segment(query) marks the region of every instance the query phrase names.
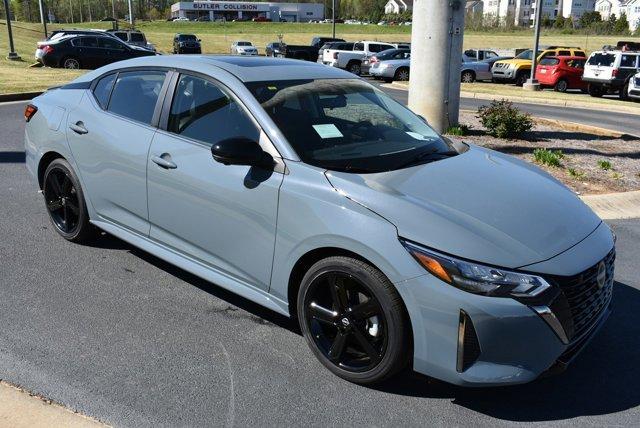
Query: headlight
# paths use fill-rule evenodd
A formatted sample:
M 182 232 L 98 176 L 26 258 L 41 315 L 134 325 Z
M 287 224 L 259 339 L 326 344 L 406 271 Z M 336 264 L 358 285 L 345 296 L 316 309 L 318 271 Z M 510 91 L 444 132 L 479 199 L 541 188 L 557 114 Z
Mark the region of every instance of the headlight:
M 535 297 L 551 287 L 544 279 L 538 276 L 515 272 L 470 262 L 439 254 L 402 240 L 402 243 L 409 252 L 428 272 L 447 283 L 468 292 L 487 296 L 500 297 Z

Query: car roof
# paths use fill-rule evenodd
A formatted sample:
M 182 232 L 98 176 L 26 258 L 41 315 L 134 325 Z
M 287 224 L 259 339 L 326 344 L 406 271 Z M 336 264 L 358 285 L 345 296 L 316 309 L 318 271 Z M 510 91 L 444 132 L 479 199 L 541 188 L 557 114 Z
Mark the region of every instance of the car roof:
M 139 67 L 156 67 L 181 68 L 205 74 L 211 73 L 213 67 L 228 72 L 243 82 L 278 80 L 329 79 L 336 78 L 356 78 L 353 74 L 343 70 L 308 61 L 280 58 L 254 56 L 250 57 L 223 55 L 156 55 L 136 58 L 113 63 L 90 72 L 78 78 L 75 82 L 90 81 L 107 72 L 124 68 Z

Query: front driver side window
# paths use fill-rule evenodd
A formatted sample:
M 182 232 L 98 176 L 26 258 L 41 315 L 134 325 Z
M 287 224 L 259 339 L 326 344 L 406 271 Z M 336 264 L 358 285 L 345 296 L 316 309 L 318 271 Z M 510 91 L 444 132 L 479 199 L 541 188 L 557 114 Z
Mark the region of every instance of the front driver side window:
M 168 131 L 192 139 L 211 145 L 226 139 L 242 137 L 255 141 L 259 140 L 260 132 L 258 128 L 239 103 L 216 84 L 204 79 L 188 75 L 182 75 L 179 80 L 173 100 L 168 122 Z

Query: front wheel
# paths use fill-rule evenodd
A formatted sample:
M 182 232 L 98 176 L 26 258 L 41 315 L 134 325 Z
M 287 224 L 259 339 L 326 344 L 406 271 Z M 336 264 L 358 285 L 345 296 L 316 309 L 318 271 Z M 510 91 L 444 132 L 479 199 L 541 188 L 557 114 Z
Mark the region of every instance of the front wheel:
M 297 300 L 297 313 L 302 331 L 311 349 L 321 363 L 336 375 L 354 383 L 365 384 L 376 383 L 388 378 L 407 366 L 410 356 L 410 343 L 409 324 L 402 300 L 390 281 L 377 269 L 362 261 L 348 257 L 339 256 L 325 259 L 314 264 L 303 278 Z
M 461 82 L 464 83 L 473 83 L 475 80 L 475 76 L 473 72 L 471 71 L 464 71 L 461 76 Z
M 43 182 L 43 194 L 49 217 L 56 231 L 64 238 L 72 242 L 80 243 L 89 241 L 97 235 L 97 230 L 90 222 L 83 193 L 76 175 L 67 161 L 63 159 L 56 159 L 50 163 L 45 171 Z
M 361 66 L 359 63 L 355 62 L 352 63 L 347 66 L 347 71 L 348 71 L 356 75 L 360 75 L 361 73 Z
M 525 72 L 521 72 L 517 74 L 515 82 L 516 86 L 523 86 L 529 78 L 529 74 Z

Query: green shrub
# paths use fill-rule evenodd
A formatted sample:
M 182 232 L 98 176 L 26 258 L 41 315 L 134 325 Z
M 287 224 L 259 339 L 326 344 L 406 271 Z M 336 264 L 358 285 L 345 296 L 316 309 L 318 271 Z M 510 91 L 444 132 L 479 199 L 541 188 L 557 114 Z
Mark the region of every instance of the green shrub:
M 459 125 L 449 127 L 445 132 L 445 134 L 449 135 L 458 136 L 465 136 L 469 134 L 470 127 L 466 125 L 462 124 L 457 124 Z
M 598 165 L 602 170 L 607 171 L 612 169 L 612 165 L 611 162 L 603 160 L 600 160 L 596 163 L 598 163 Z
M 539 148 L 534 150 L 533 155 L 536 162 L 541 164 L 550 166 L 555 167 L 561 167 L 561 159 L 565 158 L 561 150 L 554 151 L 543 148 Z
M 570 176 L 576 179 L 581 179 L 585 177 L 585 175 L 584 173 L 573 168 L 568 168 L 568 172 Z
M 500 138 L 516 138 L 528 131 L 533 127 L 533 121 L 530 115 L 526 113 L 522 113 L 520 110 L 513 106 L 511 102 L 506 100 L 492 101 L 489 106 L 481 106 L 478 110 L 478 117 L 490 135 Z

